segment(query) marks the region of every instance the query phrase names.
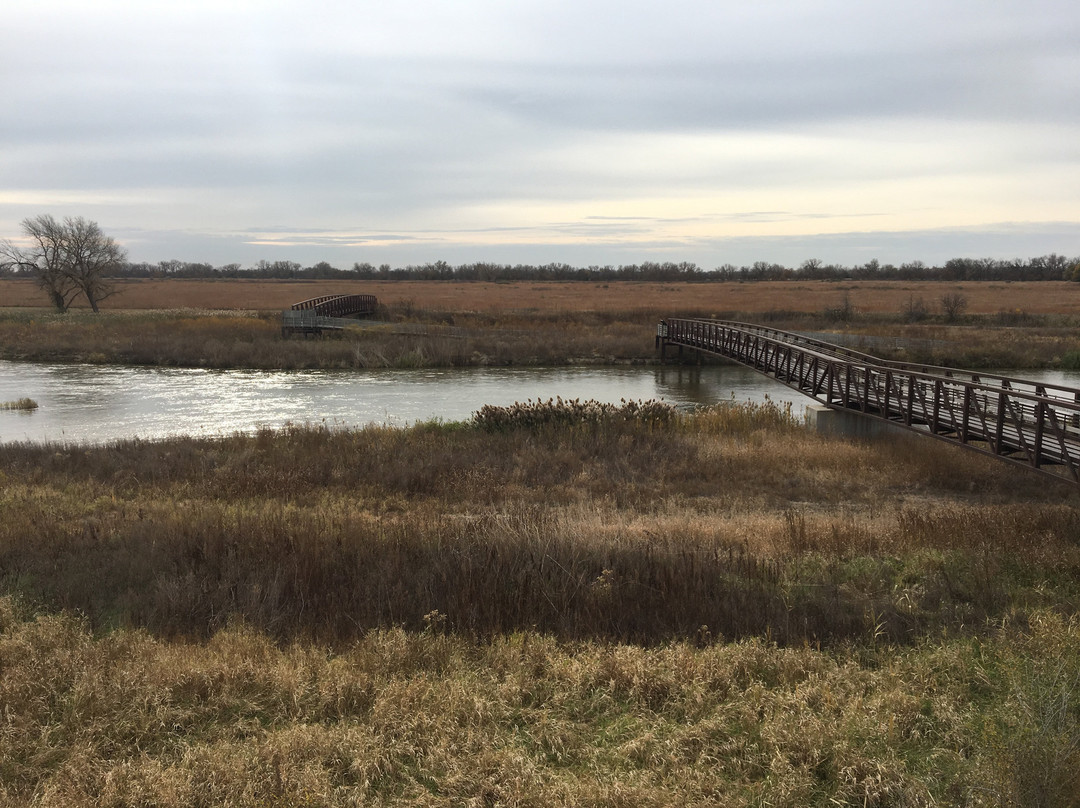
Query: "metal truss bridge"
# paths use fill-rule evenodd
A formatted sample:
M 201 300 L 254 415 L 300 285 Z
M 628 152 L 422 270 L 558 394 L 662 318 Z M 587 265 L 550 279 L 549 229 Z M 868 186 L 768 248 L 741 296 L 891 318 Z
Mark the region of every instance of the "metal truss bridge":
M 835 410 L 859 413 L 1080 484 L 1080 389 L 956 369 L 889 361 L 798 334 L 736 322 L 689 319 L 666 319 L 659 324 L 656 339 L 663 361 L 673 345 L 681 353 L 686 348 L 726 357 L 761 372 Z
M 284 337 L 293 334 L 321 334 L 323 330 L 340 330 L 357 321 L 351 318 L 372 316 L 377 310 L 377 299 L 374 295 L 360 294 L 343 295 L 339 294 L 312 298 L 292 305 L 290 310 L 283 311 L 282 322 L 282 333 Z

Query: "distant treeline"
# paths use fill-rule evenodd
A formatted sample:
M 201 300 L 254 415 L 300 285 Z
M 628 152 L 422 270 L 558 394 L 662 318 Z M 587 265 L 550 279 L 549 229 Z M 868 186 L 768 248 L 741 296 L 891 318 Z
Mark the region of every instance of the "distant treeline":
M 863 265 L 845 266 L 810 259 L 795 267 L 761 261 L 748 266 L 725 265 L 709 270 L 687 262 L 673 262 L 579 267 L 558 263 L 540 265 L 483 263 L 452 265 L 444 261 L 394 268 L 387 264 L 354 263 L 351 269 L 342 269 L 325 262 L 306 267 L 291 261 L 261 261 L 250 267 L 233 264 L 219 266 L 173 260 L 150 263 L 129 263 L 114 273 L 115 277 L 138 278 L 205 278 L 402 280 L 449 281 L 604 281 L 705 282 L 812 280 L 995 281 L 1080 281 L 1080 257 L 1072 258 L 1052 254 L 1035 258 L 1010 260 L 959 258 L 949 260 L 943 266 L 929 266 L 918 260 L 897 266 L 873 260 Z

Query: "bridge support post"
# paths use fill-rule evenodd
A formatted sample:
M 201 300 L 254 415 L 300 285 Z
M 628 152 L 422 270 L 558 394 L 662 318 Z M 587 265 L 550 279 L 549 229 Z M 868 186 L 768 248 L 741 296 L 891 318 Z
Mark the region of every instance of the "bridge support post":
M 657 337 L 657 343 L 659 350 L 660 364 L 667 364 L 668 360 L 667 351 L 669 344 L 667 340 L 662 337 Z M 679 364 L 682 364 L 683 356 L 683 345 L 675 343 L 674 346 L 677 350 L 677 359 Z

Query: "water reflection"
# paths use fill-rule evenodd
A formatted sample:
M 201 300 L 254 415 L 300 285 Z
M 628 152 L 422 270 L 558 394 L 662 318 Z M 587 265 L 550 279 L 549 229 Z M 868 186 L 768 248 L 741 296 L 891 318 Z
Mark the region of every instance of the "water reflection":
M 82 365 L 54 365 L 0 361 L 0 402 L 29 396 L 41 405 L 35 412 L 0 411 L 0 441 L 104 441 L 129 437 L 155 438 L 176 434 L 214 435 L 296 423 L 324 423 L 334 426 L 355 426 L 373 423 L 401 425 L 429 419 L 458 420 L 467 418 L 484 404 L 506 405 L 530 399 L 581 398 L 617 403 L 622 399 L 660 399 L 685 408 L 733 399 L 738 400 L 792 402 L 799 412 L 810 399 L 749 369 L 732 364 L 701 367 L 494 368 L 358 371 L 273 371 L 142 368 Z M 1077 384 L 1080 376 L 1057 373 L 1063 383 Z
M 810 399 L 742 365 L 700 367 L 684 366 L 668 366 L 654 370 L 657 397 L 687 405 L 708 406 L 721 401 L 762 401 L 766 396 L 775 401 L 790 401 L 799 406 L 809 403 Z

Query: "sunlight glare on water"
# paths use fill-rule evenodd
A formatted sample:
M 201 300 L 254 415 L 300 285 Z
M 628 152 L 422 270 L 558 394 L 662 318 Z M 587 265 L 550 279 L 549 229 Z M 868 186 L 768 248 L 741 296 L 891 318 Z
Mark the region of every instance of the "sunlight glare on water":
M 0 362 L 0 402 L 30 397 L 39 403 L 37 411 L 0 411 L 0 441 L 52 441 L 97 442 L 136 437 L 151 439 L 181 434 L 218 435 L 310 423 L 353 428 L 372 423 L 402 426 L 426 420 L 463 421 L 485 404 L 502 405 L 555 398 L 609 401 L 659 399 L 684 408 L 734 400 L 792 402 L 797 415 L 811 399 L 749 369 L 737 365 L 641 367 L 503 368 L 353 371 L 275 371 L 183 369 Z M 1080 375 L 1057 373 L 1059 383 L 1077 385 Z
M 217 435 L 310 423 L 339 427 L 352 427 L 375 423 L 401 426 L 431 419 L 465 420 L 485 404 L 502 405 L 554 397 L 607 401 L 660 399 L 684 408 L 730 400 L 791 401 L 799 411 L 810 399 L 741 366 L 671 367 L 490 368 L 364 371 L 274 371 L 189 369 L 23 363 L 0 361 L 0 402 L 29 396 L 40 406 L 32 412 L 0 411 L 0 441 L 53 441 L 98 442 L 135 437 L 150 439 L 182 434 Z

